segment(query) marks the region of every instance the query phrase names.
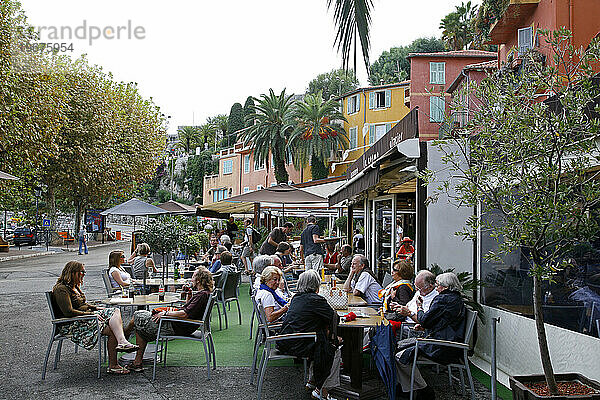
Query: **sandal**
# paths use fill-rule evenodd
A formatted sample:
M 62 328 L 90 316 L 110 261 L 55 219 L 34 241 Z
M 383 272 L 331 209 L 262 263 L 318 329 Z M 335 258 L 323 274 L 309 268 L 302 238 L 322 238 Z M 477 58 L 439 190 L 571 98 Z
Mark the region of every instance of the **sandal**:
M 313 399 L 322 400 L 336 400 L 328 394 L 327 395 L 326 397 L 322 397 L 319 390 L 315 388 L 312 392 L 311 395 Z
M 108 374 L 113 374 L 120 375 L 129 374 L 130 372 L 129 370 L 123 367 L 119 366 L 120 367 L 112 368 L 109 367 L 107 371 Z
M 126 368 L 130 371 L 135 372 L 142 372 L 146 369 L 140 364 L 141 365 L 136 365 L 132 363 L 129 364 L 124 367 Z
M 129 343 L 125 344 L 117 345 L 116 350 L 118 352 L 123 352 L 130 353 L 138 350 L 139 348 L 139 346 L 128 342 Z
M 311 391 L 312 391 L 317 388 L 316 387 L 315 384 L 309 381 L 305 384 L 305 386 L 306 390 Z

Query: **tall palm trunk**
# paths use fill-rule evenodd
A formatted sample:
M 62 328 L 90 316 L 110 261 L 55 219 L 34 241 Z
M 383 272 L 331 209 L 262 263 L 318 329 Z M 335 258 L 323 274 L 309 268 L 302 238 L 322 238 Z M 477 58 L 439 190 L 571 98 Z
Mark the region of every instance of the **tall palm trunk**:
M 536 325 L 537 335 L 540 352 L 541 361 L 545 377 L 549 390 L 552 395 L 558 395 L 558 389 L 551 361 L 545 328 L 543 319 L 542 304 L 541 281 L 539 277 L 533 276 L 533 290 L 534 316 Z
M 278 146 L 274 146 L 273 151 L 274 174 L 278 184 L 283 183 L 287 183 L 289 179 L 288 173 L 285 167 L 285 159 Z

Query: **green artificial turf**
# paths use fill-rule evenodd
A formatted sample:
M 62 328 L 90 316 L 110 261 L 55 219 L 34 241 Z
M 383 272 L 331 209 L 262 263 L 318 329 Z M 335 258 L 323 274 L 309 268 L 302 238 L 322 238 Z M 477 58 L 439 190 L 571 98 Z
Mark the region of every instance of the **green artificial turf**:
M 480 382 L 487 388 L 491 390 L 491 377 L 484 372 L 478 368 L 471 364 L 471 371 L 473 378 Z M 503 400 L 511 400 L 513 399 L 512 395 L 512 391 L 503 385 L 498 382 L 497 385 L 497 397 Z
M 245 283 L 240 286 L 240 306 L 242 317 L 242 325 L 239 324 L 237 308 L 234 302 L 230 303 L 230 310 L 227 311 L 229 326 L 226 330 L 223 314 L 222 319 L 223 330 L 219 330 L 219 319 L 216 305 L 212 312 L 211 327 L 214 340 L 217 366 L 251 366 L 254 342 L 254 331 L 252 340 L 249 339 L 250 319 L 252 315 L 252 307 L 249 295 L 249 284 Z M 167 365 L 176 366 L 202 366 L 206 365 L 203 346 L 202 342 L 187 340 L 174 340 L 169 342 Z M 269 362 L 269 366 L 293 366 L 293 360 L 278 360 Z M 254 330 L 256 326 L 255 319 Z

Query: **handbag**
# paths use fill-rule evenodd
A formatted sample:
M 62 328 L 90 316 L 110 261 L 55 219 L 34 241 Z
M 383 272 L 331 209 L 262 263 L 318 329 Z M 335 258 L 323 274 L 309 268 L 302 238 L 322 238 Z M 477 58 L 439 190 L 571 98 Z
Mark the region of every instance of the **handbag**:
M 337 287 L 339 288 L 321 288 L 319 294 L 326 299 L 328 303 L 332 308 L 336 310 L 341 309 L 346 309 L 348 306 L 348 293 L 343 290 L 344 289 Z

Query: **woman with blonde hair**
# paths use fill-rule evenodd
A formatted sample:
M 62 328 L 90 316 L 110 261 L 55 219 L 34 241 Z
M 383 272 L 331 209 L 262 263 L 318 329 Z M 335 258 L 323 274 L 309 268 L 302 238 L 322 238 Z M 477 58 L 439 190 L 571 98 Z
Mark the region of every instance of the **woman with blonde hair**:
M 214 288 L 214 282 L 211 274 L 207 268 L 201 266 L 195 270 L 191 280 L 192 289 L 198 291 L 190 297 L 182 308 L 178 310 L 174 309 L 152 313 L 146 310 L 135 311 L 133 318 L 128 327 L 128 331 L 135 327 L 136 337 L 136 342 L 139 346 L 135 359 L 132 363 L 128 365 L 128 369 L 137 372 L 143 371 L 142 363 L 143 359 L 144 351 L 148 342 L 155 340 L 158 332 L 159 319 L 165 316 L 170 316 L 198 320 L 202 320 L 210 295 Z M 189 324 L 181 322 L 168 321 L 163 323 L 161 331 L 166 335 L 181 336 L 189 336 L 197 329 L 196 325 Z
M 108 373 L 117 374 L 125 374 L 130 372 L 117 364 L 117 351 L 130 352 L 137 350 L 139 346 L 129 343 L 124 335 L 120 309 L 98 307 L 86 302 L 86 297 L 81 288 L 86 271 L 83 264 L 77 261 L 70 261 L 65 266 L 52 291 L 52 297 L 58 306 L 59 312 L 58 318 L 68 318 L 85 315 L 98 315 L 98 321 L 88 320 L 70 322 L 62 325 L 58 329 L 58 333 L 68 338 L 76 344 L 89 350 L 95 346 L 98 336 L 98 330 L 108 337 L 108 345 L 109 364 Z
M 123 269 L 121 265 L 125 259 L 124 251 L 118 250 L 113 250 L 109 255 L 109 270 L 108 272 L 111 284 L 113 288 L 125 287 L 129 287 L 131 284 L 131 277 L 129 273 Z
M 263 271 L 260 277 L 260 285 L 255 295 L 256 301 L 260 300 L 264 308 L 266 317 L 268 322 L 272 322 L 277 320 L 286 313 L 289 308 L 285 296 L 280 288 L 280 284 L 282 283 L 283 275 L 282 271 L 278 267 L 272 266 L 268 266 Z

